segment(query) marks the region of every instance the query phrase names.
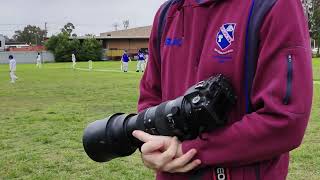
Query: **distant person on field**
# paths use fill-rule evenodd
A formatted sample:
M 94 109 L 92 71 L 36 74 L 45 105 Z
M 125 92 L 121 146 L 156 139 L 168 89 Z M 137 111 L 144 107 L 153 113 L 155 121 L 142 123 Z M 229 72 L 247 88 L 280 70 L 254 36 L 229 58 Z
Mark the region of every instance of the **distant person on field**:
M 148 52 L 146 52 L 145 57 L 145 61 L 144 68 L 148 67 L 147 66 L 148 61 L 149 57 Z
M 136 72 L 140 72 L 140 71 L 144 72 L 145 59 L 145 55 L 142 50 L 139 50 L 138 55 L 137 69 Z
M 75 69 L 76 67 L 76 58 L 75 53 L 72 53 L 72 68 Z
M 36 67 L 38 68 L 42 68 L 42 64 L 41 57 L 40 53 L 38 53 L 36 61 Z
M 128 72 L 128 67 L 129 61 L 131 61 L 130 57 L 128 55 L 126 49 L 123 54 L 121 59 L 122 65 L 122 69 L 124 72 Z
M 16 67 L 16 61 L 11 54 L 9 57 L 9 63 L 10 73 L 11 83 L 15 83 L 16 79 L 17 79 L 19 78 L 15 75 Z

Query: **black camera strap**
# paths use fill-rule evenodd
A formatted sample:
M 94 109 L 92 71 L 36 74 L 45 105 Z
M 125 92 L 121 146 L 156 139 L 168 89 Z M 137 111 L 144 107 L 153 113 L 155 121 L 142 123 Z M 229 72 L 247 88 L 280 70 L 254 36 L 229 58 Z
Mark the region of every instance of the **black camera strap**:
M 250 98 L 252 86 L 255 74 L 256 67 L 258 58 L 259 38 L 259 31 L 261 27 L 263 21 L 266 15 L 270 10 L 276 2 L 278 0 L 251 0 L 251 6 L 248 18 L 246 33 L 245 50 L 245 73 L 244 77 L 245 81 L 244 89 L 246 100 L 246 113 L 249 114 L 254 111 Z M 156 46 L 158 55 L 158 60 L 161 64 L 161 42 L 164 30 L 166 23 L 168 12 L 171 6 L 176 3 L 182 0 L 169 0 L 165 2 L 160 11 L 159 21 L 157 35 L 157 42 Z M 228 168 L 214 167 L 213 178 L 215 180 L 231 180 Z M 203 176 L 206 171 L 210 170 L 210 168 L 204 168 L 196 171 L 191 175 L 190 180 L 201 180 Z M 257 180 L 260 180 L 260 164 L 256 163 L 255 167 L 256 175 Z

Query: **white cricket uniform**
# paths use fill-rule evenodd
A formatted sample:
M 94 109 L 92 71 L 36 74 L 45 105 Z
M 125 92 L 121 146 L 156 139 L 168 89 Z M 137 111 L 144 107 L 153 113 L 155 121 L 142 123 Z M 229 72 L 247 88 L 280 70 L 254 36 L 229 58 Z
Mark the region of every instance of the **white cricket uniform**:
M 142 71 L 143 73 L 145 66 L 145 61 L 143 60 L 138 60 L 137 65 L 137 71 Z
M 15 75 L 16 67 L 16 60 L 15 59 L 11 59 L 9 62 L 10 73 L 11 83 L 15 83 L 16 79 L 17 79 L 19 78 Z
M 122 70 L 125 72 L 129 71 L 128 70 L 129 63 L 127 62 L 122 62 Z
M 73 65 L 72 63 L 72 68 L 75 69 L 76 63 L 76 57 L 73 53 L 72 55 L 72 59 Z
M 37 55 L 37 57 L 36 61 L 37 61 L 36 65 L 39 69 L 40 68 L 42 67 L 41 56 L 42 55 Z
M 136 72 L 137 70 L 137 72 L 142 71 L 143 72 L 144 71 L 145 63 L 145 55 L 142 53 L 138 53 L 138 57 L 137 68 Z
M 147 64 L 149 56 L 147 53 L 145 56 L 145 64 Z
M 129 61 L 131 61 L 130 57 L 126 54 L 123 54 L 122 59 L 121 57 L 122 65 L 122 71 L 127 72 L 128 72 Z
M 148 61 L 149 55 L 147 53 L 145 56 L 145 60 L 144 69 L 146 69 Z

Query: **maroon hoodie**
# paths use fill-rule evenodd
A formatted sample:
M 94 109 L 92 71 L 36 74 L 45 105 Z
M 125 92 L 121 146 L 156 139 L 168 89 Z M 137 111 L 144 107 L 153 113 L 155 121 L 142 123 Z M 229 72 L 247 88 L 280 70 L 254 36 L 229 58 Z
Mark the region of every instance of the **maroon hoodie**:
M 139 112 L 144 109 L 181 96 L 190 86 L 215 74 L 221 73 L 230 78 L 239 98 L 237 104 L 230 115 L 230 124 L 223 128 L 202 135 L 206 140 L 197 139 L 183 142 L 182 147 L 184 153 L 194 147 L 198 152 L 195 158 L 200 159 L 203 167 L 209 167 L 203 174 L 204 179 L 214 179 L 215 167 L 226 167 L 232 180 L 253 180 L 257 179 L 270 180 L 281 180 L 286 178 L 288 172 L 289 152 L 301 144 L 308 121 L 312 102 L 312 74 L 310 40 L 306 21 L 300 0 L 278 0 L 267 14 L 262 23 L 259 34 L 259 43 L 257 64 L 250 97 L 254 112 L 246 115 L 245 95 L 244 97 L 245 52 L 246 28 L 252 0 L 224 0 L 218 3 L 211 0 L 186 0 L 170 6 L 162 38 L 158 36 L 159 11 L 156 15 L 150 40 L 149 49 L 150 54 L 147 68 L 140 85 L 140 97 L 138 107 Z M 174 174 L 158 172 L 157 179 L 167 180 L 172 179 L 181 180 L 190 178 L 190 173 L 180 174 Z M 161 61 L 158 57 L 157 42 L 161 38 Z

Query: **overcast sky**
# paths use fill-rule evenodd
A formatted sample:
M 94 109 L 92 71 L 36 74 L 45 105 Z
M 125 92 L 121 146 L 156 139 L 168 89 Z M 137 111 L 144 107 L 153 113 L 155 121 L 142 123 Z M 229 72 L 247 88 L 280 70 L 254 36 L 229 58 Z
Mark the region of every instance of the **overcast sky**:
M 159 7 L 166 0 L 1 0 L 0 17 L 0 33 L 10 37 L 13 35 L 15 30 L 24 29 L 22 28 L 29 24 L 39 26 L 44 29 L 45 22 L 48 23 L 47 28 L 48 26 L 49 35 L 57 33 L 66 22 L 72 22 L 76 27 L 76 33 L 79 35 L 83 35 L 89 33 L 99 35 L 99 33 L 113 30 L 115 28 L 112 25 L 116 22 L 120 24 L 122 29 L 122 20 L 126 19 L 130 20 L 130 27 L 134 27 L 152 25 L 153 17 Z

